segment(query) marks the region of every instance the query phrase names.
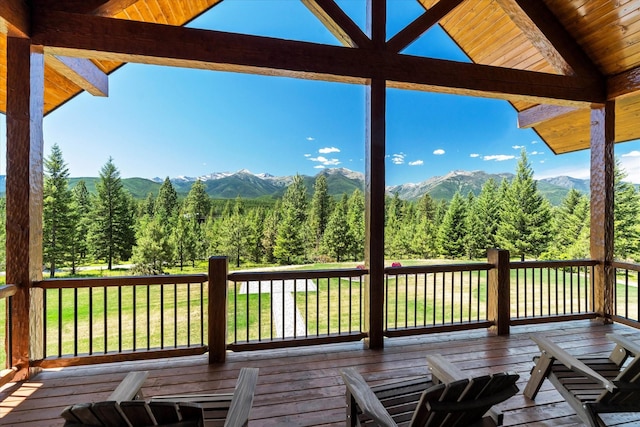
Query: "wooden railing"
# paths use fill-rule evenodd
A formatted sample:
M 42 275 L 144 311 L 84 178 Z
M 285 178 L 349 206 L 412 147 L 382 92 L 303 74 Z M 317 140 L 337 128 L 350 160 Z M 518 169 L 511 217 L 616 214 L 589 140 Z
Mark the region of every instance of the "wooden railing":
M 594 271 L 597 262 L 592 260 L 573 260 L 569 261 L 538 261 L 510 262 L 511 278 L 511 324 L 515 325 L 595 318 L 596 314 L 593 309 L 594 289 L 593 283 Z
M 208 274 L 167 276 L 45 280 L 34 285 L 44 289 L 44 327 L 45 358 L 32 364 L 39 366 L 57 366 L 208 353 L 211 363 L 224 361 L 226 352 L 309 345 L 360 340 L 368 336 L 365 305 L 365 280 L 369 273 L 366 269 L 300 270 L 229 273 L 227 257 L 211 257 Z M 594 311 L 594 269 L 596 260 L 510 262 L 508 251 L 491 250 L 487 263 L 386 267 L 383 333 L 387 337 L 489 327 L 499 334 L 509 334 L 509 326 L 597 317 Z M 637 289 L 640 266 L 616 263 L 618 281 L 615 305 L 615 319 L 639 325 Z
M 492 264 L 485 263 L 481 264 L 458 264 L 400 267 L 385 267 L 385 335 L 390 337 L 404 335 L 490 327 L 494 324 L 487 319 L 487 293 L 488 271 L 494 268 Z
M 12 380 L 16 371 L 11 365 L 12 356 L 11 352 L 12 344 L 12 317 L 10 299 L 16 293 L 17 289 L 15 285 L 10 284 L 6 285 L 0 285 L 0 335 L 7 345 L 0 346 L 0 386 L 1 386 Z
M 44 317 L 43 325 L 44 359 L 33 364 L 44 367 L 86 364 L 126 360 L 164 357 L 175 355 L 202 354 L 208 350 L 206 343 L 207 329 L 206 301 L 208 296 L 207 274 L 170 276 L 51 279 L 39 282 L 34 285 L 44 289 Z
M 612 266 L 614 269 L 615 281 L 613 301 L 613 320 L 638 328 L 640 327 L 640 301 L 638 297 L 638 291 L 640 284 L 640 265 L 620 262 L 613 262 Z

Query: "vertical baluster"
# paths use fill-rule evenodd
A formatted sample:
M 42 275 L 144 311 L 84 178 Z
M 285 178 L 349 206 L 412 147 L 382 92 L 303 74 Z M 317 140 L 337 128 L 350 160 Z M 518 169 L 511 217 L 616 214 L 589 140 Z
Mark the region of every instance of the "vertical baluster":
M 258 323 L 258 340 L 261 341 L 262 339 L 262 325 L 263 321 L 262 316 L 262 281 L 258 279 L 258 311 L 257 315 Z M 248 291 L 248 287 L 249 285 L 247 281 L 247 283 L 247 293 Z
M 339 277 L 337 278 L 338 284 L 338 334 L 341 334 L 342 330 L 341 326 L 342 316 L 342 304 L 341 283 L 341 278 Z M 294 314 L 294 318 L 296 317 Z
M 146 339 L 147 343 L 147 349 L 148 351 L 151 347 L 150 339 L 151 335 L 150 329 L 151 325 L 151 318 L 150 320 L 151 312 L 150 314 L 151 307 L 151 301 L 150 303 L 151 297 L 151 286 L 147 284 L 146 287 L 146 296 L 147 294 L 146 303 L 146 329 L 147 329 L 146 333 L 147 335 Z
M 581 300 L 581 268 L 580 266 L 576 266 L 577 276 L 577 301 L 578 305 L 577 312 L 580 313 L 582 312 L 581 307 L 582 307 Z
M 62 329 L 63 331 L 62 322 L 62 300 L 63 298 L 62 293 L 63 289 L 58 289 L 58 357 L 62 357 Z
M 348 280 L 349 280 L 348 305 L 349 303 L 348 317 L 349 315 L 348 329 L 349 327 L 348 331 L 350 334 L 353 330 L 352 325 L 352 288 L 353 278 L 351 275 Z
M 328 314 L 327 329 L 327 334 L 330 334 L 331 314 L 330 294 L 330 285 L 328 277 L 327 279 L 327 310 Z
M 414 295 L 413 299 L 414 303 L 414 327 L 417 327 L 418 323 L 418 277 L 417 273 L 413 273 L 414 289 Z
M 134 352 L 137 348 L 137 289 L 138 287 L 134 285 L 132 288 L 132 310 L 133 322 L 132 326 L 133 340 L 133 347 Z
M 519 269 L 516 269 L 516 318 L 520 318 L 520 278 Z
M 384 288 L 385 296 L 385 301 L 384 305 L 385 315 L 385 328 L 388 332 L 389 328 L 389 274 L 385 272 L 385 290 Z
M 571 312 L 573 315 L 574 311 L 574 301 L 573 303 L 574 297 L 574 284 L 573 267 L 570 267 L 570 294 L 571 298 L 570 299 L 570 304 Z
M 625 318 L 629 318 L 629 304 L 628 306 L 629 300 L 629 270 L 625 268 Z M 615 275 L 614 273 L 614 277 L 618 277 Z
M 122 287 L 118 285 L 117 289 L 118 299 L 118 351 L 122 353 Z
M 200 330 L 200 344 L 204 344 L 204 330 L 205 326 L 204 305 L 204 282 L 200 282 L 200 317 L 201 321 Z
M 165 308 L 164 295 L 164 286 L 165 285 L 161 284 L 159 290 L 160 288 L 160 326 L 161 324 L 160 331 L 160 349 L 164 349 L 164 329 L 165 324 L 164 313 Z
M 6 345 L 7 353 L 6 358 L 7 362 L 7 366 L 4 368 L 10 368 L 9 363 L 12 359 L 10 352 L 12 347 L 11 342 L 11 330 L 12 332 L 11 323 L 12 318 L 11 313 L 12 301 L 10 296 L 6 301 L 5 306 L 7 309 L 7 317 L 6 321 L 8 322 L 7 329 L 7 347 Z M 47 321 L 47 301 L 49 293 L 47 289 L 44 289 L 43 292 L 43 335 L 43 357 L 46 358 L 47 356 L 47 330 L 48 326 Z
M 108 350 L 108 315 L 107 317 L 108 309 L 108 291 L 106 286 L 103 289 L 103 310 L 104 308 L 103 315 L 104 337 L 104 345 L 103 352 L 106 354 Z
M 186 303 L 187 309 L 187 347 L 191 347 L 191 283 L 187 283 L 186 285 L 187 297 L 187 305 Z
M 174 333 L 174 347 L 175 349 L 178 345 L 178 318 L 177 314 L 178 304 L 177 298 L 178 300 L 177 291 L 177 283 L 173 283 L 173 297 L 174 311 L 173 309 L 174 319 L 173 325 Z
M 78 356 L 78 342 L 79 338 L 78 333 L 78 289 L 74 287 L 73 292 L 74 297 L 73 312 L 73 318 L 74 340 L 74 348 L 73 352 L 74 356 Z

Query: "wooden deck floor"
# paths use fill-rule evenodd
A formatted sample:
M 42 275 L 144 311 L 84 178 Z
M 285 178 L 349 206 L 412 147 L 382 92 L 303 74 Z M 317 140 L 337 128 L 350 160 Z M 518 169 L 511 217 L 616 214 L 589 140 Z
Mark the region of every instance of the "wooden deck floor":
M 581 422 L 556 391 L 546 381 L 535 403 L 523 397 L 522 392 L 532 366 L 532 358 L 537 352 L 537 347 L 529 338 L 529 333 L 540 333 L 550 337 L 574 354 L 607 353 L 613 347 L 604 335 L 609 332 L 633 334 L 640 340 L 640 331 L 620 325 L 603 325 L 597 322 L 579 321 L 556 324 L 513 328 L 510 337 L 494 337 L 483 331 L 432 335 L 414 338 L 388 339 L 383 351 L 364 350 L 361 343 L 344 344 L 315 347 L 230 354 L 225 365 L 208 366 L 206 356 L 78 367 L 43 371 L 31 381 L 21 384 L 9 384 L 0 389 L 0 425 L 22 427 L 61 426 L 60 411 L 68 404 L 105 399 L 127 372 L 133 370 L 148 370 L 150 375 L 143 389 L 145 396 L 192 392 L 227 392 L 232 390 L 240 367 L 251 366 L 261 368 L 250 424 L 256 426 L 330 426 L 345 425 L 344 388 L 339 372 L 340 367 L 355 366 L 371 384 L 429 374 L 424 357 L 426 353 L 442 353 L 462 369 L 482 373 L 510 370 L 521 374 L 519 385 L 522 391 L 500 407 L 505 413 L 505 426 L 583 426 Z M 634 419 L 627 415 L 617 415 L 609 425 L 640 426 L 640 419 Z

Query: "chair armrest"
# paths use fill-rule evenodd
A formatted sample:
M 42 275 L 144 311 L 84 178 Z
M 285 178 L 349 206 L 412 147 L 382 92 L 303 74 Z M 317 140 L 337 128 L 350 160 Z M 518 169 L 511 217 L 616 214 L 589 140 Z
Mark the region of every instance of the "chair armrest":
M 582 362 L 551 341 L 541 336 L 531 336 L 532 340 L 537 343 L 542 353 L 560 362 L 568 368 L 602 384 L 607 390 L 613 390 L 614 386 L 611 382 L 599 374 Z
M 348 392 L 357 403 L 362 412 L 369 416 L 381 427 L 396 427 L 396 423 L 370 388 L 362 376 L 353 368 L 345 368 L 340 371 Z
M 247 426 L 250 412 L 253 401 L 259 372 L 259 368 L 242 368 L 240 371 L 224 426 L 227 427 L 242 427 Z
M 623 348 L 634 357 L 640 355 L 640 345 L 633 341 L 628 338 L 628 337 L 616 334 L 611 333 L 606 335 L 608 339 L 609 339 L 615 343 L 619 346 Z
M 125 378 L 121 382 L 118 386 L 111 394 L 107 400 L 121 402 L 119 401 L 133 400 L 137 397 L 141 397 L 141 391 L 142 385 L 148 376 L 148 371 L 136 371 L 132 372 L 129 372 Z
M 427 362 L 432 375 L 433 383 L 443 383 L 448 384 L 460 380 L 467 379 L 470 377 L 465 374 L 458 368 L 446 359 L 441 354 L 431 354 L 426 356 Z

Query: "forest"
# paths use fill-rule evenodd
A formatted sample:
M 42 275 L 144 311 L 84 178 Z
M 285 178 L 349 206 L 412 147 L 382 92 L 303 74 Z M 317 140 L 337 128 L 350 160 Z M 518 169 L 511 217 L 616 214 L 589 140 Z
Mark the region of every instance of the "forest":
M 227 255 L 233 267 L 342 261 L 362 262 L 364 255 L 365 218 L 365 199 L 360 189 L 337 198 L 329 195 L 326 178 L 319 174 L 310 195 L 301 176 L 296 175 L 282 197 L 274 204 L 264 205 L 240 198 L 225 201 L 213 200 L 208 196 L 201 181 L 195 181 L 186 197 L 179 198 L 169 178 L 165 179 L 157 194 L 149 194 L 145 200 L 136 200 L 123 188 L 119 171 L 111 158 L 101 169 L 95 193 L 90 193 L 82 180 L 70 189 L 68 167 L 58 146 L 54 145 L 44 164 L 43 245 L 43 264 L 51 278 L 64 266 L 74 274 L 79 266 L 100 263 L 111 269 L 118 263 L 130 263 L 134 274 L 162 274 L 167 268 L 191 265 L 212 255 Z M 451 201 L 437 200 L 426 194 L 417 201 L 402 200 L 396 195 L 388 195 L 385 205 L 385 256 L 389 260 L 442 258 L 464 260 L 483 259 L 487 248 L 497 247 L 509 250 L 512 256 L 522 259 L 580 259 L 589 257 L 589 197 L 572 189 L 559 206 L 554 207 L 539 193 L 526 152 L 522 151 L 513 180 L 487 181 L 478 195 L 456 193 Z M 625 181 L 626 173 L 617 166 L 615 173 L 615 257 L 620 260 L 640 261 L 640 193 L 636 186 Z M 1 217 L 4 223 L 4 199 L 0 199 Z M 5 223 L 0 225 L 0 234 L 5 232 Z M 4 264 L 5 254 L 1 252 L 0 261 Z

